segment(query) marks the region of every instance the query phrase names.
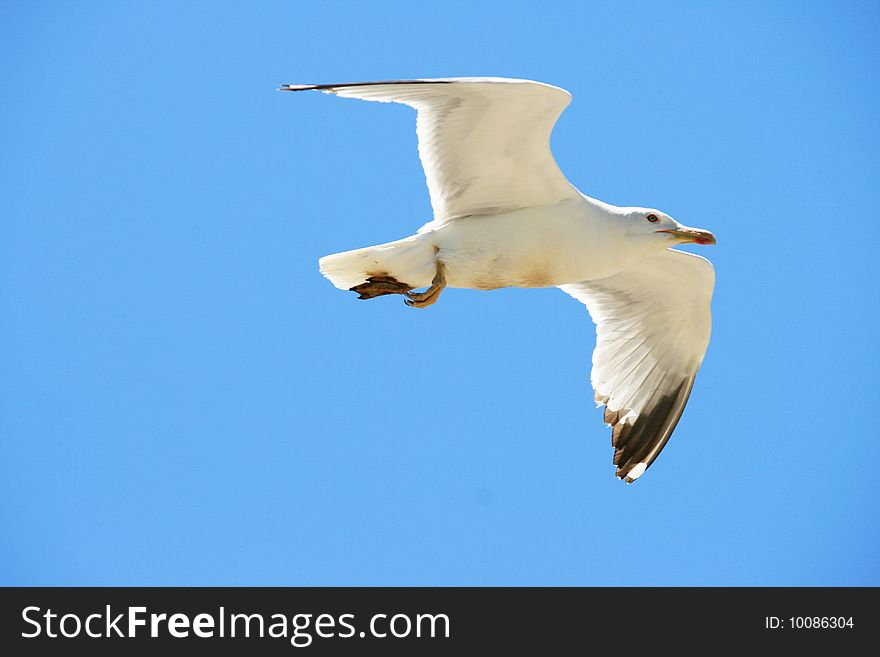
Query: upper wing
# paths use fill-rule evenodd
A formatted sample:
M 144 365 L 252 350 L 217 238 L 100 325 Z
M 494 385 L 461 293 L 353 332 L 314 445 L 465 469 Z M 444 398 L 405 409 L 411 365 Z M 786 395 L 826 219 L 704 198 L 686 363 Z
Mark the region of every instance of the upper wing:
M 374 101 L 402 103 L 418 109 L 417 128 L 419 154 L 425 172 L 435 219 L 439 223 L 467 215 L 494 213 L 538 205 L 547 205 L 580 196 L 559 170 L 550 150 L 549 141 L 554 124 L 572 97 L 563 89 L 538 82 L 500 78 L 450 78 L 325 85 L 284 85 L 281 89 L 295 91 L 316 89 L 342 96 Z
M 684 409 L 708 344 L 711 328 L 710 303 L 714 285 L 714 271 L 707 259 L 670 249 L 644 260 L 634 267 L 605 279 L 565 285 L 560 288 L 585 304 L 597 328 L 597 344 L 594 352 L 591 379 L 597 402 L 606 404 L 604 419 L 613 427 L 612 438 L 617 476 L 631 483 L 651 465 L 669 439 Z

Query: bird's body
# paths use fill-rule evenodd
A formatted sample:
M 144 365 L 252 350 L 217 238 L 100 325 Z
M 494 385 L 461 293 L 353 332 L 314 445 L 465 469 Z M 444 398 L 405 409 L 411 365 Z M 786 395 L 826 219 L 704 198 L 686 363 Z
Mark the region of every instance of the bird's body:
M 562 176 L 549 150 L 549 135 L 558 116 L 571 99 L 563 89 L 529 81 L 498 78 L 461 78 L 330 85 L 285 85 L 291 91 L 314 89 L 361 99 L 405 103 L 418 109 L 419 154 L 426 172 L 435 217 L 414 235 L 397 241 L 326 256 L 320 260 L 320 270 L 336 287 L 357 292 L 363 300 L 389 294 L 404 294 L 412 307 L 433 305 L 445 287 L 489 290 L 504 287 L 540 288 L 557 286 L 586 304 L 597 326 L 598 336 L 591 377 L 597 401 L 606 405 L 605 421 L 611 425 L 617 475 L 631 483 L 645 472 L 668 440 L 685 406 L 708 342 L 711 323 L 709 307 L 715 276 L 707 260 L 668 247 L 687 242 L 714 244 L 712 233 L 683 226 L 657 209 L 611 206 L 582 194 Z
M 499 214 L 471 216 L 438 225 L 430 221 L 412 237 L 385 245 L 336 254 L 321 259 L 320 268 L 342 289 L 347 289 L 378 273 L 391 276 L 416 288 L 430 286 L 438 260 L 445 264 L 447 285 L 454 288 L 489 290 L 504 287 L 538 288 L 609 276 L 627 265 L 638 252 L 609 227 L 604 217 L 608 207 L 586 196 L 549 206 L 527 208 Z M 336 277 L 334 268 L 350 268 L 356 263 L 354 278 Z
M 488 290 L 504 287 L 536 288 L 557 286 L 567 282 L 602 276 L 613 271 L 615 265 L 602 250 L 602 245 L 613 239 L 596 219 L 589 203 L 575 199 L 550 206 L 532 207 L 487 217 L 472 217 L 426 230 L 420 236 L 438 248 L 437 257 L 446 264 L 448 284 L 452 287 Z

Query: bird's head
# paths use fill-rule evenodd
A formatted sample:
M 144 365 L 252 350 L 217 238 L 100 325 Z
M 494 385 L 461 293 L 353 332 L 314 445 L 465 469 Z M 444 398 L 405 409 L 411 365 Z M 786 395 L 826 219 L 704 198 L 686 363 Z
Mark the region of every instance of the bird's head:
M 629 222 L 629 232 L 650 241 L 654 244 L 667 247 L 679 244 L 692 243 L 704 245 L 711 245 L 716 244 L 716 238 L 710 231 L 688 227 L 681 224 L 666 214 L 655 209 L 639 208 L 634 208 L 626 215 Z

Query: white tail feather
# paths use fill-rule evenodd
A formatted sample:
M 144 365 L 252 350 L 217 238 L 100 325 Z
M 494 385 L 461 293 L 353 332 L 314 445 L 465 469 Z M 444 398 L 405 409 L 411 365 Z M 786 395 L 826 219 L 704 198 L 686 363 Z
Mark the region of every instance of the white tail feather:
M 422 236 L 417 235 L 397 241 L 325 256 L 319 260 L 320 272 L 339 289 L 347 290 L 366 281 L 370 276 L 390 276 L 401 282 L 415 288 L 428 286 L 436 272 L 435 256 L 436 252 L 433 246 L 423 240 Z

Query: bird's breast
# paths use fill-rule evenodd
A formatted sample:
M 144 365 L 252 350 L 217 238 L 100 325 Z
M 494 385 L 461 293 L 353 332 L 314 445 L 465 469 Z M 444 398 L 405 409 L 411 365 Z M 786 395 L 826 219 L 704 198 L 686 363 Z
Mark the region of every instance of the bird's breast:
M 593 230 L 590 223 L 572 212 L 552 211 L 542 208 L 530 208 L 508 214 L 461 218 L 425 235 L 437 248 L 437 256 L 446 266 L 447 284 L 452 287 L 488 290 L 511 286 L 529 288 L 548 287 L 608 276 L 620 269 L 620 262 L 599 231 Z

